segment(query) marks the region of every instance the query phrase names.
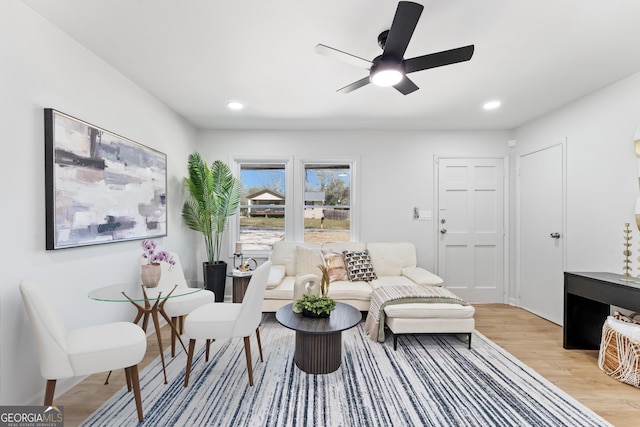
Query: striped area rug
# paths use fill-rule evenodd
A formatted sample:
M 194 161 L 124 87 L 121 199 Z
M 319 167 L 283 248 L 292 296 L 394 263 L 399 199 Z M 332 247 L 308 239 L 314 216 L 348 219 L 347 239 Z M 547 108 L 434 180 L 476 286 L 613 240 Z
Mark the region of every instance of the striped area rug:
M 169 384 L 163 384 L 160 357 L 141 372 L 141 381 L 145 426 L 456 426 L 609 426 L 607 422 L 550 383 L 479 333 L 474 333 L 471 350 L 455 336 L 433 336 L 401 337 L 398 341 L 398 350 L 394 352 L 391 336 L 383 343 L 372 342 L 364 333 L 363 323 L 343 333 L 343 363 L 336 372 L 325 375 L 311 375 L 301 372 L 294 364 L 295 333 L 278 324 L 273 314 L 264 314 L 261 330 L 265 361 L 260 363 L 254 336 L 252 340 L 255 385 L 249 388 L 242 338 L 213 343 L 210 361 L 205 363 L 203 345 L 197 349 L 189 387 L 183 388 L 186 356 L 182 351 L 174 359 L 165 354 Z M 138 426 L 133 397 L 124 387 L 85 421 L 82 426 Z

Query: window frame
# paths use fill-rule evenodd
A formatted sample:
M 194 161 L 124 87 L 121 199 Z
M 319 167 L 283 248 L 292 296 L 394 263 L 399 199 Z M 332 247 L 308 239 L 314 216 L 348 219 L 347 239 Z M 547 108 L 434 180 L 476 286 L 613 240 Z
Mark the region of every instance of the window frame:
M 294 218 L 294 182 L 292 170 L 293 160 L 293 156 L 264 156 L 254 157 L 232 156 L 230 162 L 234 176 L 240 179 L 242 166 L 246 164 L 258 165 L 262 164 L 267 165 L 281 164 L 284 166 L 285 176 L 284 180 L 285 184 L 284 194 L 285 198 L 285 202 L 284 206 L 285 212 L 285 240 L 290 240 L 293 238 Z M 240 230 L 239 209 L 237 214 L 232 216 L 229 220 L 228 229 L 228 255 L 230 259 L 234 259 L 235 243 L 240 241 Z M 268 258 L 272 250 L 249 250 L 243 249 L 244 257 Z
M 307 165 L 330 167 L 340 165 L 349 165 L 350 171 L 349 203 L 350 211 L 350 226 L 349 241 L 354 242 L 359 241 L 359 224 L 360 212 L 357 200 L 357 183 L 358 179 L 357 168 L 357 158 L 353 157 L 329 158 L 306 157 L 300 159 L 298 163 L 298 170 L 296 174 L 295 189 L 296 187 L 296 201 L 294 219 L 295 241 L 304 242 L 304 215 L 305 203 L 304 199 L 305 191 L 305 173 Z
M 285 199 L 285 241 L 304 242 L 304 217 L 305 169 L 307 164 L 316 166 L 349 165 L 350 171 L 350 226 L 349 241 L 354 242 L 359 241 L 360 229 L 360 212 L 358 186 L 359 176 L 358 157 L 323 158 L 311 157 L 304 157 L 295 162 L 293 156 L 261 156 L 257 157 L 231 156 L 230 162 L 234 176 L 240 178 L 242 165 L 247 164 L 283 164 L 285 172 L 285 189 L 284 193 Z M 239 241 L 240 234 L 239 215 L 234 215 L 229 219 L 228 230 L 228 256 L 230 260 L 234 258 L 235 243 Z M 248 250 L 243 250 L 244 257 L 268 258 L 272 250 Z

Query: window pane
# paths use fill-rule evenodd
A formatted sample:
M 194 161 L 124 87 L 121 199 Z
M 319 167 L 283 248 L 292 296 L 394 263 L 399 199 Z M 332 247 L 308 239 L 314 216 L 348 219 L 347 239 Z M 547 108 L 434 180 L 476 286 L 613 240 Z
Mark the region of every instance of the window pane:
M 350 165 L 330 164 L 305 164 L 304 214 L 304 241 L 311 242 L 345 242 L 350 240 L 351 210 L 350 190 L 351 186 L 351 170 Z
M 271 250 L 273 242 L 283 240 L 285 235 L 285 164 L 241 164 L 240 177 L 243 188 L 240 209 L 239 226 L 239 240 L 242 244 L 243 251 L 260 250 Z

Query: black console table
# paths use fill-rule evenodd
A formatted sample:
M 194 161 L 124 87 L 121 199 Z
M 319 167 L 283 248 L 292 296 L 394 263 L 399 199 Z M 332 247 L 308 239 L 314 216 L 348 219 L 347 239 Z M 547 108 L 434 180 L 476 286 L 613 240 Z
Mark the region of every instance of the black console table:
M 610 306 L 612 305 L 634 311 L 640 312 L 640 284 L 632 281 L 625 281 L 624 275 L 602 272 L 564 272 L 564 314 L 563 347 L 567 349 L 599 349 L 603 324 L 610 313 Z M 629 278 L 639 282 L 640 278 Z

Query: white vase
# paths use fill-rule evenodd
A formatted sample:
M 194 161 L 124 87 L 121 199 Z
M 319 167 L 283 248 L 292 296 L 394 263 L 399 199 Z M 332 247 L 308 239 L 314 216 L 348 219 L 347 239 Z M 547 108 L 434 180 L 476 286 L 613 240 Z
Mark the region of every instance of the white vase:
M 141 266 L 141 279 L 144 286 L 148 288 L 154 288 L 158 285 L 161 275 L 161 268 L 160 264 L 145 264 Z

